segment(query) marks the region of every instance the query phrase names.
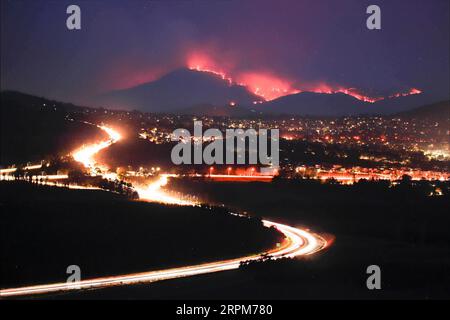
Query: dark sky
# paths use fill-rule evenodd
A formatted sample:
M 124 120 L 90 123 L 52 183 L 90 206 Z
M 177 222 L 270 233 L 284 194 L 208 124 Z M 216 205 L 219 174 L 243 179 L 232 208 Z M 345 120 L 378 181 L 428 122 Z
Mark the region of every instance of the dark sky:
M 1 0 L 1 89 L 13 89 L 78 103 L 88 103 L 91 97 L 113 89 L 129 87 L 149 81 L 195 60 L 201 61 L 207 67 L 226 72 L 237 81 L 257 81 L 264 75 L 303 89 L 319 84 L 356 88 L 373 93 L 390 93 L 414 87 L 423 90 L 437 100 L 449 97 L 449 0 L 342 0 L 305 0 L 283 1 L 241 0 L 184 1 L 102 0 L 79 1 Z M 66 7 L 70 4 L 79 4 L 82 12 L 82 31 L 69 31 L 66 27 Z M 382 30 L 371 31 L 366 28 L 366 7 L 370 4 L 380 5 L 382 13 Z

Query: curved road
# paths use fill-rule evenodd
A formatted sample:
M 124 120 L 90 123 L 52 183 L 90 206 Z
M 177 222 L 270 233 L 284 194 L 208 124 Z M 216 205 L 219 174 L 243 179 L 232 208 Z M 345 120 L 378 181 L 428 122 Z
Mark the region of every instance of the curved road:
M 141 283 L 147 283 L 164 280 L 191 276 L 228 270 L 237 269 L 241 262 L 258 259 L 261 255 L 252 255 L 234 259 L 183 267 L 161 270 L 129 274 L 96 278 L 75 283 L 57 283 L 15 288 L 0 290 L 0 296 L 5 297 L 24 295 L 51 293 L 84 289 L 100 288 Z M 275 258 L 292 257 L 312 254 L 326 247 L 327 242 L 322 237 L 304 230 L 273 222 L 264 220 L 264 225 L 268 227 L 274 226 L 286 236 L 286 240 L 280 247 L 269 252 L 267 252 L 268 256 Z
M 137 273 L 95 278 L 78 282 L 72 282 L 68 283 L 64 282 L 5 289 L 0 290 L 0 297 L 5 297 L 52 293 L 84 289 L 100 288 L 141 283 L 147 283 L 164 280 L 192 276 L 235 269 L 239 268 L 241 262 L 259 259 L 264 254 L 275 259 L 286 257 L 293 257 L 312 254 L 323 249 L 327 246 L 327 241 L 319 235 L 305 230 L 266 220 L 263 220 L 264 226 L 269 227 L 274 227 L 284 234 L 286 239 L 280 246 L 260 255 L 253 255 L 241 257 L 233 259 L 182 267 Z M 102 126 L 98 126 L 103 130 L 110 135 L 110 140 L 96 145 L 94 147 L 87 147 L 83 148 L 83 162 L 86 167 L 90 167 L 94 154 L 104 148 L 114 143 L 120 139 L 120 135 L 112 129 Z

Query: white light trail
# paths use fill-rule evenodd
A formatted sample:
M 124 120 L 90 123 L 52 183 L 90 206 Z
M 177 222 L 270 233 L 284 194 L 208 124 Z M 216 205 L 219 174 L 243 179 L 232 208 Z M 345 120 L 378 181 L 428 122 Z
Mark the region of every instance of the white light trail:
M 158 177 L 156 181 L 144 186 L 135 186 L 135 189 L 138 193 L 140 199 L 152 202 L 164 203 L 167 204 L 188 205 L 192 206 L 198 204 L 194 201 L 186 200 L 181 198 L 170 194 L 162 189 L 168 182 L 168 175 L 163 174 Z
M 51 293 L 84 289 L 99 288 L 140 283 L 146 283 L 223 271 L 239 268 L 241 262 L 260 259 L 261 255 L 250 255 L 244 257 L 177 268 L 113 276 L 101 277 L 78 282 L 45 284 L 0 290 L 0 297 L 5 297 Z M 312 254 L 323 249 L 327 246 L 327 241 L 318 235 L 305 230 L 266 220 L 262 220 L 265 227 L 276 227 L 286 238 L 283 244 L 272 250 L 263 253 L 275 259 L 286 257 L 293 257 Z M 197 203 L 172 195 L 162 189 L 168 181 L 169 174 L 162 174 L 156 181 L 148 185 L 136 188 L 141 200 L 170 204 L 187 205 L 196 205 Z M 96 153 L 121 139 L 120 134 L 110 128 L 103 126 L 97 126 L 109 134 L 110 140 L 83 147 L 73 154 L 75 160 L 79 161 L 92 170 L 96 164 L 93 158 Z M 76 186 L 75 188 L 96 190 L 100 188 Z
M 229 270 L 235 269 L 239 268 L 241 262 L 259 259 L 261 255 L 251 255 L 234 259 L 177 268 L 114 276 L 102 277 L 78 282 L 46 284 L 0 290 L 0 297 L 6 297 L 60 292 L 77 290 L 109 287 L 127 285 L 141 283 L 149 283 L 158 281 L 192 276 Z M 312 254 L 325 248 L 327 244 L 326 240 L 319 236 L 304 230 L 292 227 L 282 224 L 264 220 L 264 225 L 268 227 L 273 226 L 285 235 L 286 240 L 282 246 L 266 253 L 271 257 L 277 259 L 285 257 L 293 257 Z
M 95 155 L 102 150 L 119 141 L 122 137 L 118 132 L 106 126 L 102 126 L 98 125 L 97 127 L 104 131 L 108 134 L 109 138 L 108 140 L 84 146 L 77 150 L 72 154 L 75 160 L 82 163 L 86 168 L 90 169 L 91 174 L 95 175 L 95 167 L 97 164 L 94 158 Z

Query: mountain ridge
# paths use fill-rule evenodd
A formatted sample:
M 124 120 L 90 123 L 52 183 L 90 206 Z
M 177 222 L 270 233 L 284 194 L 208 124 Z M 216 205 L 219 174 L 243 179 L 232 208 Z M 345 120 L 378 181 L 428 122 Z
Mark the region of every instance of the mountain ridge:
M 448 121 L 450 120 L 450 100 L 445 100 L 437 102 L 430 104 L 424 105 L 411 110 L 403 111 L 394 115 L 404 118 L 412 119 L 417 118 L 422 118 L 422 119 L 426 118 L 430 120 L 439 121 L 443 120 Z
M 256 100 L 261 98 L 249 92 L 245 87 L 234 84 L 230 84 L 217 75 L 191 70 L 186 68 L 182 68 L 173 71 L 154 81 L 145 83 L 128 89 L 115 90 L 105 94 L 97 98 L 97 103 L 105 106 L 126 108 L 149 112 L 168 112 L 175 111 L 180 109 L 202 104 L 225 105 L 235 101 L 241 104 L 250 105 Z
M 247 87 L 233 83 L 212 72 L 194 70 L 187 68 L 180 68 L 168 73 L 156 80 L 125 89 L 114 90 L 97 97 L 93 103 L 110 108 L 133 109 L 148 112 L 164 112 L 171 113 L 186 112 L 190 114 L 195 110 L 200 114 L 214 114 L 217 110 L 210 112 L 203 107 L 203 111 L 195 107 L 210 105 L 217 109 L 231 104 L 235 104 L 247 109 L 270 114 L 283 114 L 321 116 L 337 116 L 367 114 L 393 114 L 430 103 L 430 97 L 425 93 L 396 97 L 390 97 L 373 103 L 360 100 L 344 93 L 318 93 L 305 91 L 280 97 L 274 100 L 261 102 L 261 97 L 249 91 Z

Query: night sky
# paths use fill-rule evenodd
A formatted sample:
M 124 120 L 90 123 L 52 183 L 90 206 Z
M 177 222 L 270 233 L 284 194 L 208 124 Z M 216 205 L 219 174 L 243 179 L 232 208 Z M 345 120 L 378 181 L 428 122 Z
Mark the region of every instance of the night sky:
M 173 1 L 83 1 L 1 0 L 1 87 L 77 103 L 88 103 L 92 97 L 114 89 L 126 88 L 154 80 L 170 71 L 196 63 L 215 70 L 225 72 L 237 82 L 273 81 L 304 89 L 322 84 L 357 88 L 375 94 L 386 94 L 411 88 L 418 88 L 436 100 L 449 99 L 449 0 L 396 1 L 328 0 L 263 1 L 259 0 Z M 82 14 L 82 31 L 69 31 L 66 27 L 66 7 L 70 4 L 79 4 Z M 382 30 L 371 31 L 366 28 L 366 7 L 371 4 L 380 5 L 382 13 Z

